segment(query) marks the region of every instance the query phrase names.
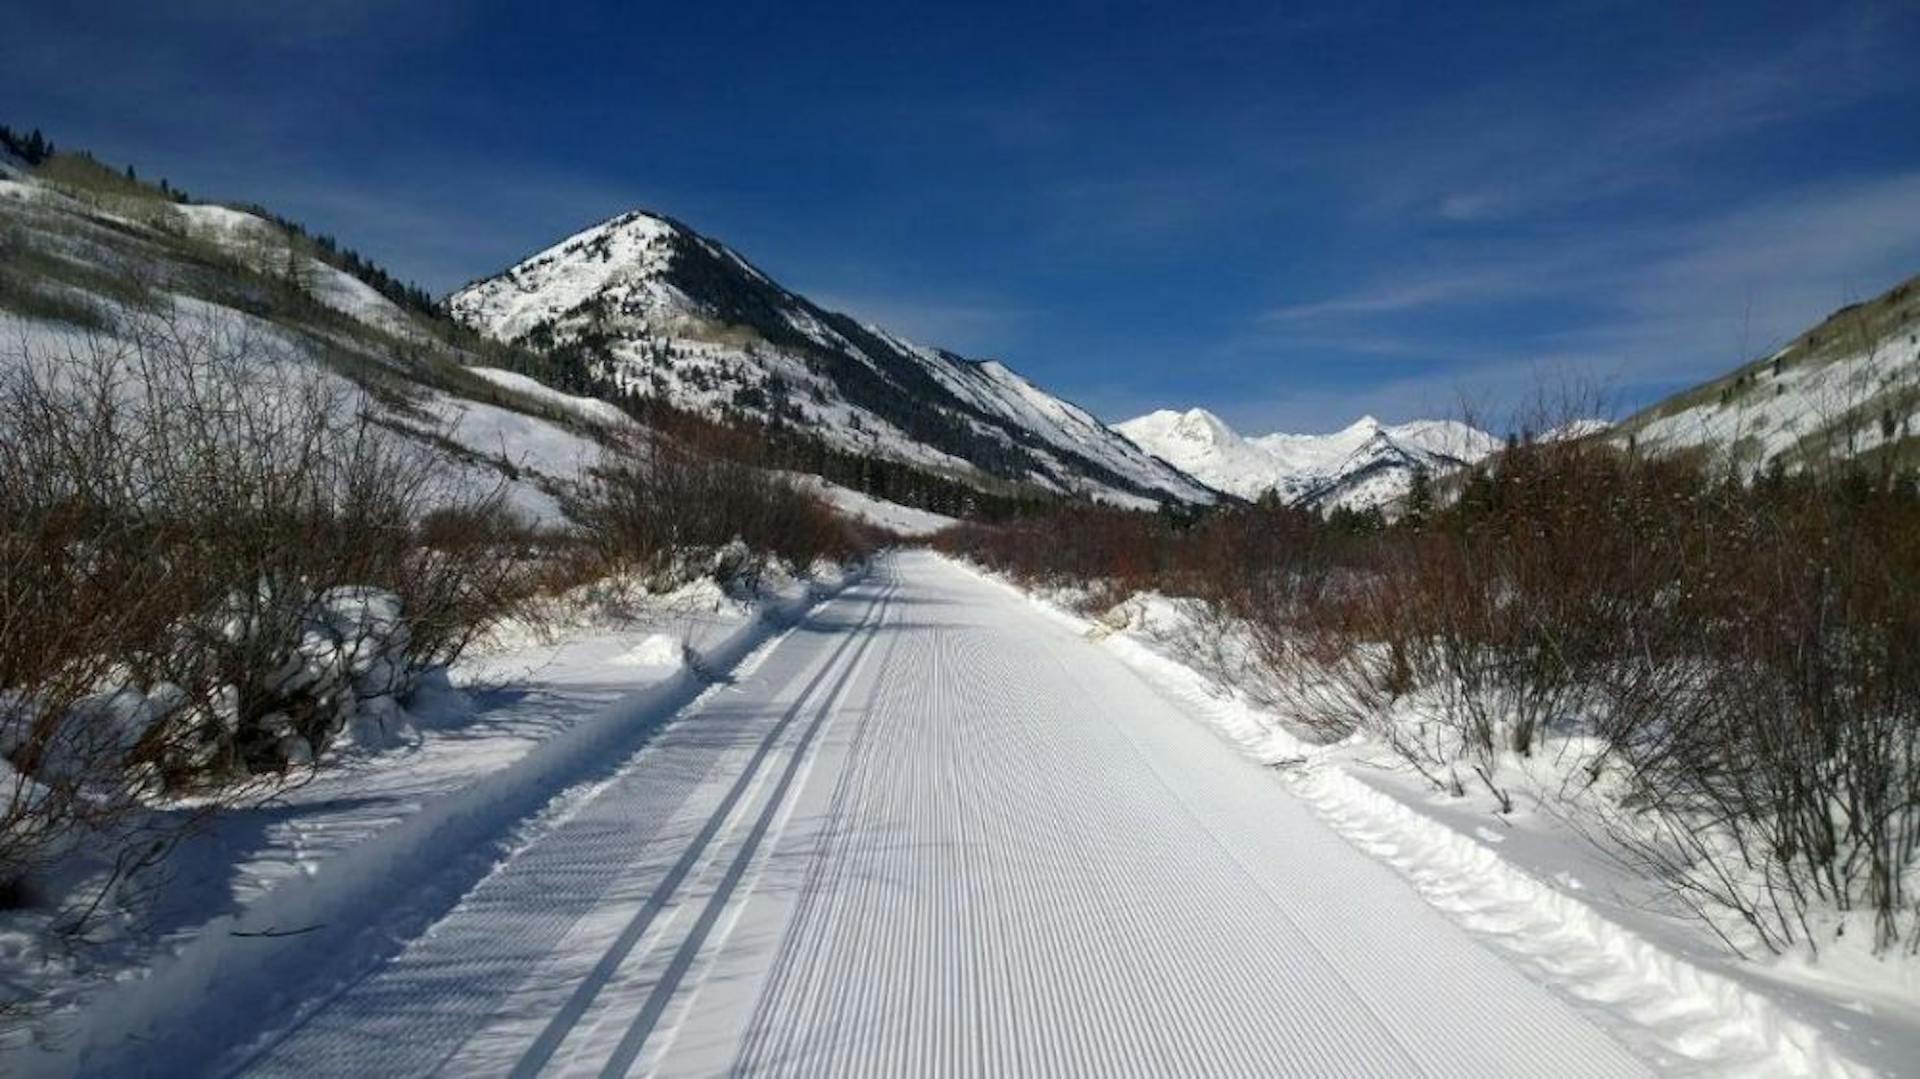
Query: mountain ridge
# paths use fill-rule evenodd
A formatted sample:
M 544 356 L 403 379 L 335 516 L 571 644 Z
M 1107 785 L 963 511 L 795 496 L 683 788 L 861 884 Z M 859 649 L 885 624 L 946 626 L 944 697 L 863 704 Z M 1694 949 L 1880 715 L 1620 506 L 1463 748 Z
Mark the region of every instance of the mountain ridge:
M 1138 445 L 1214 487 L 1242 498 L 1257 499 L 1271 492 L 1283 501 L 1318 509 L 1368 509 L 1388 504 L 1406 493 L 1416 473 L 1445 471 L 1480 460 L 1501 445 L 1495 437 L 1456 421 L 1418 421 L 1389 426 L 1368 415 L 1340 430 L 1321 435 L 1276 433 L 1247 438 L 1205 408 L 1160 410 L 1114 425 Z

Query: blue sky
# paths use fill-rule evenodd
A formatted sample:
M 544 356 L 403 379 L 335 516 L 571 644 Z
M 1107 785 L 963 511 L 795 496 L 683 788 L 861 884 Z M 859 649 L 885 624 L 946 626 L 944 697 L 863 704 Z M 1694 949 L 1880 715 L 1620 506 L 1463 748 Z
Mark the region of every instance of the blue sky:
M 1540 387 L 1597 386 L 1617 408 L 1640 404 L 1766 350 L 1831 309 L 1920 272 L 1920 7 L 1912 3 L 1453 3 L 936 5 L 379 3 L 369 0 L 4 3 L 0 53 L 0 120 L 169 178 L 201 197 L 256 200 L 340 238 L 437 291 L 490 272 L 590 222 L 635 205 L 663 211 L 730 243 L 798 291 L 924 340 L 1008 363 L 1112 420 L 1159 406 L 1205 405 L 1246 430 L 1333 430 L 1366 411 L 1391 420 L 1512 404 Z

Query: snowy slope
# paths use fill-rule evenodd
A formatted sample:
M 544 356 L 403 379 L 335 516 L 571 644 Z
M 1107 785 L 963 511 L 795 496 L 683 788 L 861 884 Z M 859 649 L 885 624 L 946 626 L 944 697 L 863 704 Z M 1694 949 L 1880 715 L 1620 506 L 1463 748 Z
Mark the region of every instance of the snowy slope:
M 466 369 L 469 373 L 526 399 L 548 405 L 592 425 L 615 429 L 633 428 L 636 422 L 623 411 L 605 401 L 565 393 L 547 386 L 523 374 L 496 368 L 473 366 Z
M 1115 426 L 1138 445 L 1213 487 L 1251 500 L 1272 491 L 1284 501 L 1322 508 L 1364 508 L 1382 505 L 1404 496 L 1416 471 L 1440 472 L 1480 459 L 1500 446 L 1497 438 L 1453 421 L 1419 421 L 1388 427 L 1369 415 L 1340 431 L 1323 435 L 1272 434 L 1248 439 L 1211 413 L 1197 408 L 1183 412 L 1161 410 Z
M 457 328 L 401 308 L 359 279 L 314 258 L 295 265 L 305 297 L 290 300 L 280 288 L 290 258 L 288 231 L 268 216 L 219 205 L 127 198 L 103 205 L 66 192 L 23 170 L 0 181 L 0 234 L 22 257 L 0 265 L 0 272 L 23 277 L 26 294 L 68 296 L 99 316 L 96 326 L 82 327 L 20 310 L 19 294 L 0 287 L 0 372 L 24 358 L 88 354 L 91 334 L 117 335 L 153 313 L 132 317 L 121 291 L 102 292 L 100 282 L 127 278 L 146 283 L 152 304 L 185 331 L 256 350 L 263 369 L 285 370 L 288 385 L 315 371 L 343 395 L 359 396 L 357 379 L 372 368 L 392 377 L 372 400 L 392 430 L 414 436 L 436 451 L 448 451 L 453 490 L 472 493 L 501 488 L 508 503 L 534 524 L 563 525 L 563 498 L 583 481 L 609 444 L 619 444 L 640 430 L 638 422 L 610 401 L 561 391 L 521 372 L 476 364 Z M 821 481 L 831 503 L 847 516 L 915 536 L 952 524 L 949 518 L 865 497 Z M 980 376 L 980 384 L 1012 401 L 1022 401 L 1017 376 Z M 1060 405 L 1060 424 L 1098 427 L 1092 418 Z M 360 334 L 310 301 L 380 333 Z M 957 471 L 964 463 L 929 453 L 928 462 Z
M 434 335 L 455 328 L 416 318 L 362 281 L 319 260 L 303 256 L 296 269 L 307 299 L 287 304 L 261 284 L 280 280 L 289 259 L 287 230 L 259 215 L 217 205 L 128 198 L 102 204 L 69 193 L 22 171 L 0 182 L 0 232 L 18 253 L 23 283 L 33 293 L 69 297 L 96 315 L 91 325 L 78 325 L 0 301 L 0 374 L 16 363 L 91 356 L 163 324 L 190 346 L 215 350 L 245 349 L 263 393 L 309 381 L 353 399 L 365 393 L 357 380 L 372 368 L 392 375 L 380 394 L 364 397 L 391 430 L 417 437 L 435 453 L 446 450 L 444 495 L 465 495 L 496 490 L 531 523 L 557 525 L 565 521 L 558 496 L 581 481 L 600 453 L 603 436 L 633 422 L 606 402 L 569 396 L 513 372 L 463 365 L 464 355 Z M 352 332 L 306 300 L 379 332 Z M 127 305 L 132 292 L 145 292 L 138 310 Z
M 1646 450 L 1703 450 L 1728 458 L 1747 471 L 1760 471 L 1775 462 L 1788 469 L 1832 458 L 1890 458 L 1911 466 L 1920 455 L 1920 278 L 1915 276 L 1870 301 L 1842 308 L 1777 351 L 1716 379 L 1669 398 L 1621 422 L 1611 437 Z
M 169 208 L 174 220 L 168 223 L 191 237 L 208 242 L 257 271 L 270 274 L 281 272 L 289 255 L 287 234 L 278 226 L 254 214 L 214 204 L 182 204 Z M 410 318 L 393 303 L 365 283 L 311 256 L 295 254 L 305 287 L 316 301 L 366 324 L 403 337 L 419 336 Z
M 473 283 L 449 297 L 448 308 L 459 320 L 498 339 L 569 351 L 625 392 L 661 398 L 683 409 L 714 416 L 736 415 L 809 432 L 845 451 L 875 454 L 964 478 L 1009 480 L 1129 504 L 1211 501 L 1213 492 L 1123 438 L 1087 412 L 1040 389 L 1000 363 L 971 361 L 823 309 L 774 282 L 732 250 L 665 217 L 632 211 L 576 234 L 495 276 Z
M 808 475 L 794 475 L 795 482 L 816 491 L 841 513 L 852 519 L 911 538 L 927 536 L 959 523 L 956 518 L 880 499 L 827 481 L 819 477 Z

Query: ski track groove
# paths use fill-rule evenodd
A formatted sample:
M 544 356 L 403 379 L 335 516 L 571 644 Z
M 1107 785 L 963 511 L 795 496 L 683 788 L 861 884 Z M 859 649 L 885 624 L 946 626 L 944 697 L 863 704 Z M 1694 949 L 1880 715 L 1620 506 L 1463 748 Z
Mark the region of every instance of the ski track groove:
M 691 908 L 703 909 L 715 890 L 724 886 L 734 837 L 747 829 L 773 769 L 757 768 L 736 782 L 745 785 L 740 797 L 713 818 L 721 824 L 664 900 L 638 946 L 625 958 L 552 1054 L 557 1063 L 549 1071 L 601 1073 L 607 1069 L 600 1056 L 620 1052 L 619 1041 L 608 1032 L 629 1027 L 636 1019 L 627 1013 L 627 997 L 638 996 L 642 1010 L 662 981 L 670 975 L 684 937 L 680 926 Z M 832 683 L 854 661 L 865 634 L 874 623 L 894 589 L 890 578 L 858 618 L 847 625 L 845 638 L 822 660 L 809 660 L 805 669 L 813 672 L 804 689 L 785 706 L 780 725 L 770 732 L 765 743 L 771 759 L 797 719 L 816 702 L 815 691 Z M 665 948 L 667 970 L 655 959 Z M 698 932 L 699 914 L 695 925 L 686 932 Z
M 884 625 L 891 591 L 883 591 L 876 617 L 853 634 L 859 643 L 836 677 L 827 679 L 828 688 L 811 720 L 795 735 L 785 766 L 738 851 L 731 855 L 718 889 L 703 903 L 699 917 L 670 960 L 667 970 L 656 984 L 602 1070 L 603 1076 L 623 1076 L 639 1055 L 673 999 L 673 995 L 697 961 L 714 927 L 730 909 L 729 905 L 740 881 L 746 878 L 760 846 L 768 834 L 776 834 L 775 826 L 788 804 L 794 781 L 810 759 L 809 751 L 817 735 L 826 726 L 849 687 L 864 668 L 879 628 Z M 804 693 L 794 712 L 795 717 L 813 703 Z M 727 934 L 723 933 L 717 944 L 724 947 Z
M 723 746 L 671 773 L 637 766 L 601 791 L 572 821 L 518 853 L 402 957 L 452 951 L 435 990 L 384 1026 L 371 1018 L 383 996 L 364 989 L 328 1003 L 250 1062 L 258 1073 L 322 1075 L 461 1073 L 460 1043 L 499 1018 L 516 986 L 546 994 L 554 1010 L 515 1016 L 517 1076 L 561 1072 L 850 1076 L 1100 1075 L 1104 1076 L 1631 1075 L 1648 1070 L 1605 1030 L 1432 911 L 1393 871 L 1352 846 L 1133 671 L 995 588 L 930 555 L 898 554 L 878 563 L 868 581 L 818 610 L 756 676 L 666 730 L 729 732 Z M 565 951 L 591 908 L 597 916 L 596 954 Z

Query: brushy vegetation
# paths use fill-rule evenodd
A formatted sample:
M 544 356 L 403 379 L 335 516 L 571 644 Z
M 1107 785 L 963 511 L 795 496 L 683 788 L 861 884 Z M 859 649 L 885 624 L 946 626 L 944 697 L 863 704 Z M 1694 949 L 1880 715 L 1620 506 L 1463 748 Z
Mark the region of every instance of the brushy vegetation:
M 76 839 L 121 846 L 126 869 L 160 850 L 138 833 L 143 807 L 184 797 L 209 807 L 265 793 L 293 779 L 353 723 L 382 722 L 424 669 L 452 660 L 478 632 L 510 610 L 521 589 L 520 536 L 495 492 L 464 490 L 451 483 L 433 457 L 380 428 L 366 399 L 340 382 L 262 361 L 246 332 L 153 315 L 110 337 L 91 335 L 66 352 L 9 354 L 0 376 L 0 819 L 0 884 L 9 890 Z M 428 531 L 427 510 L 460 514 L 467 527 Z
M 940 545 L 1036 585 L 1091 588 L 1095 606 L 1147 589 L 1194 599 L 1212 643 L 1230 638 L 1243 646 L 1214 668 L 1328 741 L 1360 731 L 1381 739 L 1438 786 L 1483 791 L 1510 805 L 1502 765 L 1547 753 L 1579 761 L 1575 798 L 1605 807 L 1599 825 L 1611 849 L 1658 876 L 1713 925 L 1731 916 L 1748 930 L 1727 939 L 1776 951 L 1824 945 L 1851 922 L 1869 923 L 1877 951 L 1920 949 L 1920 492 L 1910 478 L 1856 469 L 1736 480 L 1697 462 L 1645 458 L 1592 441 L 1516 445 L 1471 472 L 1445 505 L 1420 504 L 1386 528 L 1353 515 L 1330 521 L 1274 505 L 1220 511 L 1196 522 L 1091 509 L 1001 526 L 966 525 L 940 536 Z
M 659 592 L 704 575 L 727 585 L 754 587 L 774 564 L 802 572 L 820 563 L 846 564 L 867 555 L 881 538 L 847 520 L 817 495 L 790 479 L 732 458 L 696 452 L 656 436 L 644 436 L 606 456 L 591 482 L 569 506 L 569 515 L 581 525 L 587 576 L 634 577 Z

